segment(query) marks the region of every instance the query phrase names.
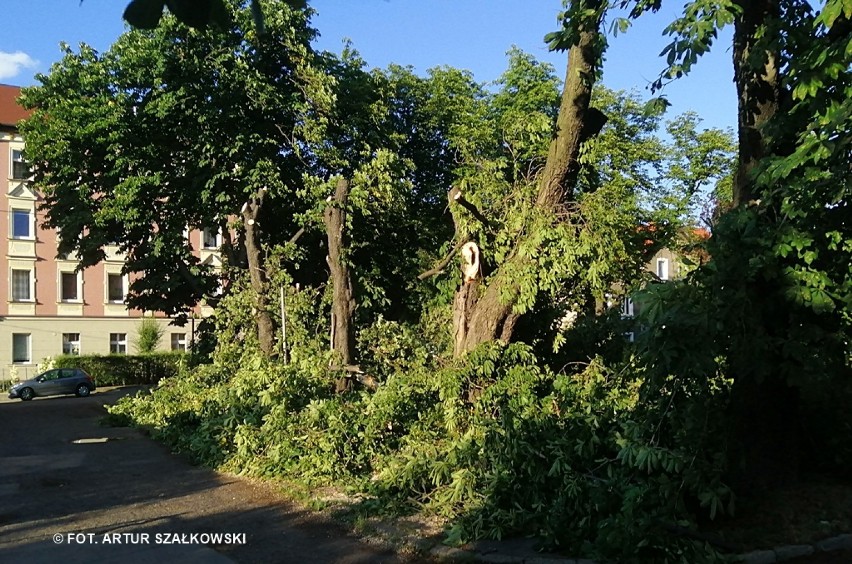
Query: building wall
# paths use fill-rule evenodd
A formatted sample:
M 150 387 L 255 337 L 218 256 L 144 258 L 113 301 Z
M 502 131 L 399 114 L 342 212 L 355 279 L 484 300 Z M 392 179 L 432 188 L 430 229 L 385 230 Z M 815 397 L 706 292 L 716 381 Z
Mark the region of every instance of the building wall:
M 63 353 L 63 334 L 79 334 L 79 354 L 110 354 L 111 334 L 124 334 L 126 338 L 126 353 L 131 354 L 136 352 L 135 346 L 141 318 L 104 318 L 81 317 L 77 318 L 16 316 L 3 318 L 0 322 L 0 359 L 4 359 L 0 367 L 0 379 L 9 379 L 9 368 L 14 364 L 19 377 L 36 375 L 36 365 L 47 357 L 54 357 Z M 171 351 L 172 335 L 182 335 L 182 342 L 189 343 L 192 337 L 190 326 L 180 327 L 169 325 L 170 319 L 166 318 L 157 319 L 163 329 L 163 335 L 157 350 Z M 30 335 L 31 351 L 31 361 L 23 363 L 12 363 L 12 344 L 14 334 Z
M 14 132 L 0 131 L 0 184 L 4 192 L 0 199 L 0 348 L 0 380 L 9 378 L 12 365 L 18 377 L 35 376 L 37 364 L 47 357 L 53 357 L 63 353 L 63 334 L 79 334 L 79 353 L 84 354 L 110 354 L 111 334 L 126 334 L 126 353 L 135 353 L 134 345 L 144 312 L 127 308 L 123 301 L 110 301 L 108 294 L 108 275 L 120 275 L 125 260 L 116 247 L 106 247 L 107 259 L 77 274 L 77 299 L 62 300 L 62 273 L 73 273 L 77 265 L 76 256 L 57 258 L 58 240 L 56 230 L 44 228 L 45 214 L 38 209 L 42 199 L 30 190 L 25 181 L 13 179 L 12 150 L 23 150 L 24 140 Z M 156 313 L 156 318 L 164 330 L 159 350 L 172 350 L 173 334 L 182 346 L 191 342 L 191 325 L 180 327 L 168 325 L 172 320 Z M 31 294 L 29 300 L 13 300 L 11 279 L 13 269 L 31 270 Z M 203 248 L 203 233 L 193 229 L 188 236 L 196 255 L 210 264 L 219 265 L 218 250 Z M 13 238 L 14 209 L 29 211 L 32 215 L 29 237 Z M 27 362 L 13 362 L 13 342 L 16 336 L 28 335 L 30 355 Z M 211 314 L 210 307 L 200 305 L 194 309 L 197 317 Z M 124 291 L 132 280 L 124 276 Z
M 682 277 L 685 273 L 683 270 L 683 266 L 676 254 L 666 247 L 657 252 L 647 265 L 647 270 L 659 276 L 658 272 L 659 268 L 659 261 L 666 261 L 667 277 L 664 278 L 660 277 L 661 280 L 673 280 Z
M 646 265 L 646 270 L 656 276 L 662 282 L 679 279 L 685 276 L 688 271 L 678 255 L 668 248 L 663 248 L 656 253 Z M 644 304 L 633 296 L 626 296 L 615 303 L 607 304 L 611 307 L 618 306 L 621 310 L 623 318 L 632 318 L 639 314 L 643 309 Z M 631 333 L 627 335 L 632 342 L 634 335 Z M 665 261 L 665 266 L 661 268 L 660 261 Z M 666 272 L 660 272 L 662 268 Z M 661 274 L 665 274 L 664 278 Z

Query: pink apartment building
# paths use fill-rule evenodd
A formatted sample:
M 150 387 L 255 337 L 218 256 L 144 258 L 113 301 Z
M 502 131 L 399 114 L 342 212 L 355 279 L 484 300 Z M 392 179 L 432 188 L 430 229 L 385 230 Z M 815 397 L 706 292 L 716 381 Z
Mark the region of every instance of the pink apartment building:
M 123 259 L 116 248 L 108 248 L 106 261 L 76 273 L 77 262 L 73 256 L 57 259 L 57 235 L 54 230 L 43 228 L 44 213 L 39 211 L 40 195 L 27 183 L 28 170 L 23 158 L 24 140 L 18 133 L 17 122 L 27 117 L 27 112 L 15 102 L 21 88 L 0 84 L 0 180 L 5 185 L 0 210 L 0 237 L 5 239 L 0 257 L 0 380 L 9 378 L 9 369 L 14 365 L 20 377 L 34 375 L 37 364 L 46 357 L 64 353 L 83 354 L 133 353 L 134 342 L 143 312 L 126 308 L 124 303 L 129 281 L 122 273 Z M 191 244 L 204 263 L 219 266 L 220 236 L 206 231 L 193 230 L 187 233 Z M 191 340 L 191 327 L 169 326 L 171 319 L 155 314 L 165 331 L 160 347 L 164 350 L 186 350 Z M 209 308 L 199 305 L 194 312 L 199 318 L 209 314 Z

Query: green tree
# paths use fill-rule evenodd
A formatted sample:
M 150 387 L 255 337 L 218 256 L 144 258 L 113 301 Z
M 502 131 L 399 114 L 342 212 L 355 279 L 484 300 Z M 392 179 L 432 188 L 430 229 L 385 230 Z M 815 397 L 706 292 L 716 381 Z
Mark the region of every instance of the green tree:
M 154 352 L 158 347 L 165 331 L 159 322 L 155 319 L 151 317 L 146 317 L 141 320 L 137 329 L 137 338 L 134 346 L 138 354 L 144 354 Z
M 509 54 L 509 69 L 497 83 L 501 89 L 490 102 L 486 97 L 471 97 L 459 119 L 465 119 L 464 136 L 455 140 L 461 163 L 450 202 L 456 225 L 456 247 L 468 241 L 478 244 L 480 272 L 461 283 L 454 304 L 455 351 L 458 356 L 487 340 L 516 340 L 515 323 L 541 299 L 553 300 L 562 293 L 572 295 L 588 309 L 616 284 L 636 279 L 648 249 L 636 231 L 642 223 L 656 222 L 659 243 L 689 216 L 704 186 L 726 177 L 732 150 L 724 132 L 698 132 L 695 118 L 683 117 L 672 128 L 679 143 L 697 142 L 701 150 L 684 157 L 681 146 L 667 147 L 653 135 L 664 106 L 656 103 L 645 106 L 594 88 L 607 42 L 601 28 L 608 2 L 566 2 L 563 30 L 550 36 L 553 47 L 568 50 L 568 64 L 561 96 L 552 70 L 515 50 Z M 661 198 L 661 186 L 668 186 L 668 215 L 652 210 Z
M 365 62 L 348 44 L 339 58 L 327 53 L 322 56 L 332 102 L 327 108 L 320 108 L 307 123 L 304 156 L 312 165 L 304 171 L 306 186 L 317 206 L 315 216 L 321 216 L 326 238 L 331 283 L 332 345 L 344 365 L 354 364 L 358 356 L 355 347 L 356 321 L 369 322 L 379 314 L 392 318 L 415 318 L 419 313 L 416 302 L 409 294 L 424 253 L 431 253 L 438 244 L 445 186 L 442 181 L 449 176 L 450 162 L 443 154 L 443 134 L 440 128 L 441 117 L 423 107 L 431 95 L 432 81 L 418 78 L 408 69 L 392 67 L 386 71 L 367 71 Z
M 223 253 L 228 267 L 247 268 L 254 288 L 258 338 L 261 348 L 270 355 L 274 344 L 274 327 L 263 260 L 263 244 L 287 239 L 298 229 L 294 214 L 307 208 L 298 198 L 302 167 L 298 134 L 312 92 L 322 96 L 323 91 L 312 86 L 322 74 L 312 67 L 314 59 L 309 44 L 315 33 L 307 24 L 308 13 L 278 2 L 265 20 L 264 38 L 259 40 L 249 12 L 233 2 L 233 25 L 226 29 L 192 30 L 167 17 L 152 31 L 128 31 L 103 55 L 84 45 L 77 54 L 65 46 L 65 58 L 39 79 L 42 85 L 26 89 L 21 102 L 35 112 L 23 127 L 34 168 L 34 183 L 45 195 L 48 225 L 61 229 L 60 253 L 77 252 L 83 268 L 104 259 L 104 245 L 115 242 L 127 256 L 125 271 L 143 274 L 130 285 L 128 302 L 132 307 L 183 315 L 202 298 L 213 299 L 218 282 L 216 271 L 193 254 L 183 235 L 186 228 L 220 230 L 224 237 Z
M 769 0 L 758 2 L 693 1 L 686 5 L 683 15 L 665 30 L 674 38 L 665 51 L 668 66 L 655 85 L 687 74 L 703 53 L 711 49 L 721 26 L 733 25 L 733 60 L 738 99 L 738 162 L 730 192 L 732 209 L 719 219 L 709 249 L 713 259 L 693 280 L 705 297 L 706 314 L 721 329 L 711 337 L 704 336 L 704 347 L 725 359 L 725 372 L 734 380 L 729 414 L 732 477 L 742 488 L 768 486 L 797 479 L 799 463 L 800 395 L 849 378 L 850 247 L 842 242 L 850 220 L 848 151 L 851 142 L 845 108 L 850 90 L 849 56 L 846 47 L 852 39 L 852 4 L 831 0 L 819 4 L 797 0 Z M 652 346 L 658 350 L 663 335 L 652 332 Z M 631 2 L 639 12 L 649 3 Z M 662 373 L 656 389 L 664 385 Z

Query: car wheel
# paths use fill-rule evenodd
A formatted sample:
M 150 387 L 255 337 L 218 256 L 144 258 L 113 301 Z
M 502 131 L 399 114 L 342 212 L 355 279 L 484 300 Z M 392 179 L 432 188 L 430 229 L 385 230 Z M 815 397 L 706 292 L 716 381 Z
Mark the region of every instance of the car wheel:
M 31 388 L 27 387 L 28 388 L 24 388 L 19 392 L 19 396 L 22 401 L 28 401 L 34 398 L 34 393 Z
M 80 384 L 76 389 L 75 394 L 79 397 L 86 397 L 90 395 L 90 389 L 84 384 Z

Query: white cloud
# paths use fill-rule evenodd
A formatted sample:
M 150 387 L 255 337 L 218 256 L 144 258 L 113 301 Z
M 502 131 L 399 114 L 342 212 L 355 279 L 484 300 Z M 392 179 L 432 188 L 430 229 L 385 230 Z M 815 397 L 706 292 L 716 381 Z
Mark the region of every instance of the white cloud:
M 3 80 L 15 77 L 24 69 L 33 68 L 39 63 L 27 54 L 23 52 L 8 53 L 0 51 L 0 80 Z

